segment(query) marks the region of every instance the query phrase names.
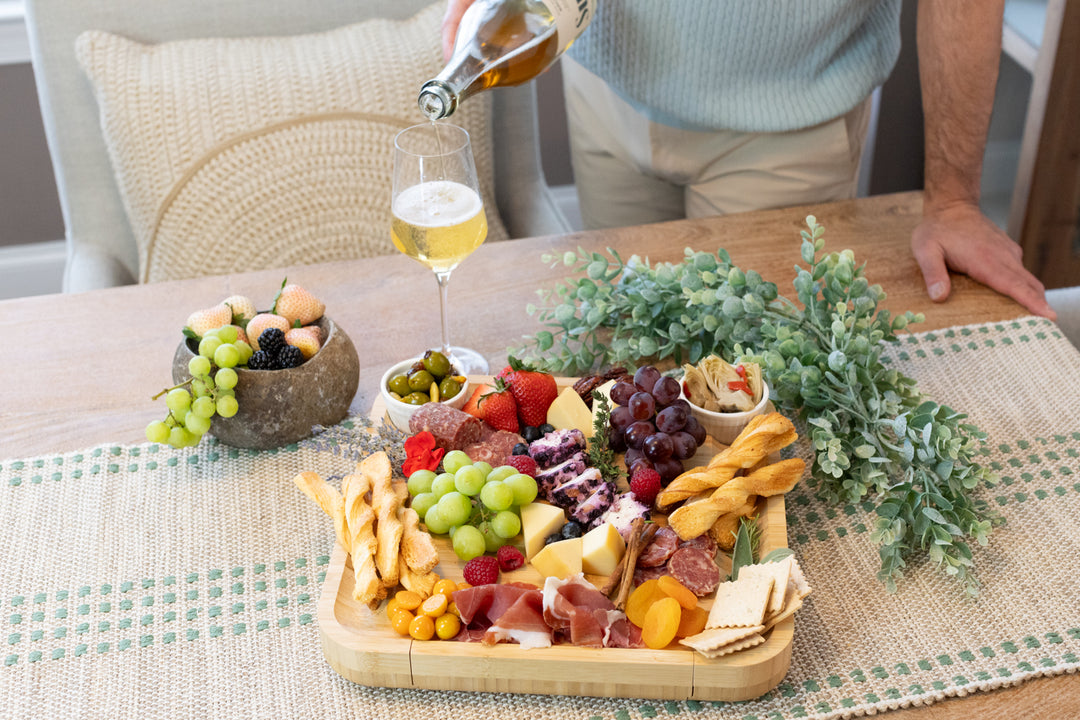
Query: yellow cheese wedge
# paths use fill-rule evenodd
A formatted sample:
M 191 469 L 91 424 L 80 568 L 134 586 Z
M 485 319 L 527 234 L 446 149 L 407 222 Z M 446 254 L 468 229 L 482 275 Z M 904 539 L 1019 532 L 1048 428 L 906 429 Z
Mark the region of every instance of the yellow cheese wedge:
M 552 543 L 542 548 L 531 561 L 533 567 L 545 577 L 553 577 L 564 579 L 582 572 L 582 538 L 578 537 Z
M 566 387 L 558 396 L 549 408 L 547 415 L 547 422 L 557 429 L 570 429 L 575 428 L 581 430 L 587 438 L 591 438 L 593 434 L 593 417 L 591 411 L 578 394 L 572 387 Z
M 625 552 L 625 543 L 615 526 L 610 523 L 604 523 L 585 534 L 582 538 L 582 569 L 587 573 L 601 575 L 610 575 L 615 569 Z
M 565 514 L 562 508 L 544 503 L 535 502 L 521 506 L 520 510 L 526 553 L 526 558 L 531 560 L 544 546 L 544 542 L 547 537 L 556 532 L 565 524 Z

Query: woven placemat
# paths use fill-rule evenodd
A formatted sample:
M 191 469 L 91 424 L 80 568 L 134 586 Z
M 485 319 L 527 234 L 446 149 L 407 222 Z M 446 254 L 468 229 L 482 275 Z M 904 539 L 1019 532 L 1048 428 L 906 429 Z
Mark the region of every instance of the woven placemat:
M 791 670 L 779 687 L 758 700 L 733 704 L 394 690 L 360 687 L 338 677 L 322 659 L 314 611 L 333 539 L 330 524 L 290 480 L 302 468 L 337 476 L 352 466 L 348 447 L 313 441 L 268 453 L 237 450 L 206 441 L 196 449 L 175 451 L 155 445 L 104 446 L 69 454 L 0 462 L 0 717 L 37 718 L 317 717 L 326 718 L 565 718 L 574 720 L 644 718 L 674 714 L 694 718 L 834 718 L 918 704 L 1080 667 L 1080 616 L 1075 587 L 1080 568 L 1080 355 L 1046 319 L 1025 318 L 1016 322 L 965 327 L 908 336 L 890 352 L 895 366 L 916 378 L 927 395 L 964 411 L 990 435 L 985 458 L 1003 477 L 986 495 L 1008 521 L 974 557 L 984 588 L 978 600 L 963 600 L 959 587 L 928 565 L 911 565 L 898 593 L 890 596 L 875 578 L 879 561 L 868 531 L 874 517 L 864 507 L 825 507 L 802 485 L 788 496 L 789 541 L 815 590 L 797 617 Z

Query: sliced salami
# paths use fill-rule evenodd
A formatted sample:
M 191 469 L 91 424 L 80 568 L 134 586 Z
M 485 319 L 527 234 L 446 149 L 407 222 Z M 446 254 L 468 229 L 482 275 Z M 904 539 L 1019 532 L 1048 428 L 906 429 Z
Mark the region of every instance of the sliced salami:
M 676 550 L 669 560 L 667 567 L 669 573 L 677 580 L 699 597 L 703 597 L 715 591 L 720 581 L 720 570 L 713 558 L 705 551 L 695 547 L 683 547 Z
M 656 567 L 643 567 L 639 566 L 635 568 L 633 579 L 633 585 L 636 587 L 648 580 L 656 579 L 668 573 L 667 565 L 664 564 Z
M 687 541 L 681 541 L 678 547 L 695 547 L 704 551 L 712 557 L 715 557 L 718 547 L 717 542 L 707 533 Z
M 471 444 L 463 448 L 465 452 L 473 462 L 483 461 L 495 466 L 503 465 L 512 452 L 513 448 L 516 444 L 524 442 L 523 438 L 516 433 L 502 430 L 490 430 L 482 429 L 482 438 L 479 442 Z M 488 428 L 487 424 L 482 424 L 482 428 Z
M 462 411 L 441 403 L 429 402 L 419 407 L 410 418 L 409 429 L 413 434 L 428 430 L 433 435 L 437 446 L 448 450 L 461 450 L 470 445 L 479 442 L 483 425 L 479 419 Z
M 680 545 L 678 536 L 670 527 L 659 527 L 650 543 L 641 553 L 637 561 L 637 567 L 655 567 L 664 565 Z

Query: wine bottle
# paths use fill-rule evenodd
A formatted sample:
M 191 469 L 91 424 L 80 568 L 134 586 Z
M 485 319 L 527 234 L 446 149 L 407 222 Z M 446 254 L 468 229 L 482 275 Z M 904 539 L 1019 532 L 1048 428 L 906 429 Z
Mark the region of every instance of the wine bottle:
M 423 84 L 419 94 L 418 103 L 423 114 L 432 120 L 448 117 L 465 98 L 487 88 L 522 84 L 534 78 L 550 66 L 571 44 L 591 21 L 596 0 L 477 0 L 465 12 L 460 23 L 451 60 L 437 76 Z

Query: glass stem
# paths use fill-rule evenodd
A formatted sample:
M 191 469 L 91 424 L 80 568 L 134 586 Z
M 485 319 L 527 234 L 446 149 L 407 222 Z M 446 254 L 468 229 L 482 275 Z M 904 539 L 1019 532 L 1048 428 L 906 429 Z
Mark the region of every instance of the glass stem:
M 435 273 L 439 288 L 441 316 L 442 344 L 442 352 L 449 360 L 452 356 L 449 334 L 448 288 L 448 283 L 451 271 L 435 271 Z

